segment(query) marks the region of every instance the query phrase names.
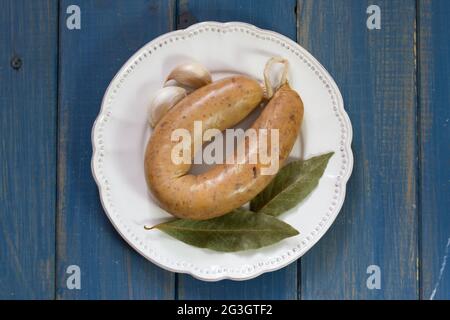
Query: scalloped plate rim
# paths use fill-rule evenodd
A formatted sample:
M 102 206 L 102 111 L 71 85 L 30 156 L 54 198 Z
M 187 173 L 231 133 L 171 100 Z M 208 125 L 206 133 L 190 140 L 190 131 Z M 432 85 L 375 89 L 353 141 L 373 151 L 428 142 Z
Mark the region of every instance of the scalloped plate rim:
M 211 21 L 204 21 L 192 25 L 184 29 L 176 30 L 165 33 L 151 40 L 138 49 L 120 68 L 110 82 L 103 96 L 99 113 L 94 122 L 91 132 L 92 153 L 91 162 L 91 169 L 93 177 L 99 190 L 99 197 L 104 212 L 115 229 L 126 242 L 129 245 L 147 260 L 164 269 L 174 273 L 188 274 L 199 280 L 210 282 L 225 280 L 243 281 L 255 278 L 265 273 L 279 270 L 296 261 L 307 252 L 319 241 L 332 225 L 339 214 L 344 202 L 346 195 L 346 185 L 351 175 L 353 168 L 353 154 L 351 146 L 353 135 L 353 131 L 350 119 L 344 107 L 343 99 L 340 91 L 336 83 L 331 75 L 315 57 L 299 44 L 287 37 L 277 32 L 261 28 L 248 23 L 236 21 L 225 22 Z M 96 146 L 95 137 L 98 124 L 105 111 L 105 102 L 106 98 L 110 93 L 112 86 L 122 73 L 126 70 L 145 48 L 167 37 L 179 34 L 184 34 L 190 30 L 203 26 L 218 26 L 227 28 L 233 26 L 250 28 L 259 33 L 264 33 L 269 34 L 286 42 L 292 47 L 296 47 L 306 56 L 315 62 L 328 79 L 334 90 L 338 100 L 338 109 L 341 116 L 343 116 L 347 131 L 346 142 L 344 146 L 348 155 L 347 168 L 345 173 L 342 177 L 342 195 L 335 207 L 334 213 L 322 228 L 319 236 L 314 237 L 308 244 L 306 249 L 302 248 L 294 257 L 281 263 L 270 266 L 266 266 L 256 271 L 246 275 L 237 277 L 229 273 L 218 275 L 207 274 L 206 276 L 195 272 L 185 267 L 173 268 L 167 265 L 163 264 L 149 256 L 143 250 L 137 246 L 122 232 L 109 213 L 105 202 L 104 187 L 97 175 L 96 170 L 94 165 L 98 151 Z

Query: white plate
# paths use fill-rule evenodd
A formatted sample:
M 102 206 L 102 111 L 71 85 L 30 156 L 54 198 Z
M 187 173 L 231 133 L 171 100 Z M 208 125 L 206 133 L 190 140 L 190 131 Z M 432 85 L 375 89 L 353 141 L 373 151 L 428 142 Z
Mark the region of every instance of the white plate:
M 129 59 L 113 79 L 104 96 L 100 112 L 93 126 L 92 137 L 93 150 L 92 171 L 100 191 L 101 202 L 107 215 L 116 229 L 131 246 L 146 258 L 163 268 L 177 272 L 188 273 L 199 279 L 210 281 L 225 279 L 242 280 L 253 278 L 265 272 L 277 270 L 296 260 L 312 247 L 323 235 L 335 219 L 344 201 L 347 181 L 352 171 L 353 159 L 351 148 L 352 132 L 351 124 L 343 106 L 343 101 L 337 85 L 320 63 L 298 44 L 275 32 L 260 29 L 248 24 L 233 22 L 225 23 L 203 22 L 182 30 L 167 33 L 146 44 Z M 245 73 L 261 80 L 265 63 L 271 56 L 282 56 L 290 61 L 290 83 L 303 99 L 305 110 L 300 137 L 293 149 L 292 156 L 305 158 L 331 151 L 335 151 L 318 186 L 308 198 L 281 218 L 299 230 L 299 235 L 262 249 L 235 253 L 221 253 L 193 247 L 172 238 L 157 230 L 145 231 L 143 225 L 153 225 L 169 217 L 168 213 L 157 206 L 148 191 L 144 176 L 143 162 L 145 146 L 151 131 L 147 124 L 148 105 L 153 93 L 162 86 L 164 78 L 173 67 L 185 61 L 196 60 L 212 71 L 214 80 L 231 73 Z

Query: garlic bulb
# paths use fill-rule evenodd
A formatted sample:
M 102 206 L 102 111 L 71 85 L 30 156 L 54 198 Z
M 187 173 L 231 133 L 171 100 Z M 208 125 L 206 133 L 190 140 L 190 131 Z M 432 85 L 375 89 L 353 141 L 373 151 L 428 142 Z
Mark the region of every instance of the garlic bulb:
M 154 128 L 159 121 L 168 111 L 170 109 L 188 94 L 184 88 L 173 86 L 167 86 L 157 91 L 151 103 L 150 108 L 150 116 L 149 121 L 151 126 Z
M 181 64 L 173 69 L 166 79 L 165 83 L 171 80 L 174 80 L 180 84 L 186 86 L 196 89 L 212 82 L 212 79 L 209 71 L 202 65 L 196 62 L 191 62 L 189 63 Z

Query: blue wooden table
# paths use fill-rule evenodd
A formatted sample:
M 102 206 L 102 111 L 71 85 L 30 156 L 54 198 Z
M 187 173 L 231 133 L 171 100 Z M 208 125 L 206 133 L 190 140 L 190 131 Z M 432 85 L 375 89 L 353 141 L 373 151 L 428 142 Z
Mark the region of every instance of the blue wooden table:
M 450 299 L 450 108 L 450 1 L 444 0 L 171 0 L 141 0 L 119 1 L 95 0 L 0 0 L 0 298 L 7 299 L 325 299 Z M 153 265 L 130 248 L 114 230 L 102 210 L 90 167 L 91 152 L 90 132 L 107 85 L 119 68 L 137 49 L 160 34 L 206 20 L 246 22 L 281 33 L 295 40 L 312 53 L 330 72 L 340 87 L 353 127 L 355 164 L 344 206 L 334 225 L 316 246 L 297 262 L 281 270 L 244 282 L 224 281 L 206 284 L 186 275 L 170 273 Z M 368 27 L 367 21 L 379 8 L 380 29 Z M 79 286 L 67 286 L 77 267 L 81 273 Z M 79 8 L 80 22 L 73 20 Z

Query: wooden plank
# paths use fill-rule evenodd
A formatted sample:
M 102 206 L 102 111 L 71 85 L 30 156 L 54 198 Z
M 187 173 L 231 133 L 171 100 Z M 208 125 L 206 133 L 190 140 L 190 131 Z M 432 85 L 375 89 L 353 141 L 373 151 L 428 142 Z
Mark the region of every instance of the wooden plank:
M 2 2 L 0 13 L 0 166 L 0 299 L 52 299 L 54 295 L 54 266 L 56 165 L 57 59 L 57 1 L 41 1 L 10 0 Z
M 416 188 L 417 177 L 416 142 L 415 43 L 415 0 L 378 1 L 344 0 L 335 1 L 321 0 L 316 1 L 300 0 L 298 4 L 298 42 L 310 51 L 327 69 L 335 79 L 343 95 L 345 106 L 353 125 L 353 148 L 355 159 L 353 174 L 348 185 L 346 201 L 338 219 L 322 240 L 306 255 L 301 259 L 301 294 L 304 299 L 418 299 L 418 218 Z M 373 3 L 381 8 L 381 30 L 370 30 L 366 27 L 367 9 Z M 381 289 L 368 289 L 366 281 L 369 276 L 366 269 L 371 265 L 379 266 L 381 274 Z
M 230 1 L 208 0 L 181 0 L 178 7 L 178 28 L 184 28 L 193 23 L 206 20 L 223 21 L 239 21 L 251 23 L 259 27 L 273 30 L 281 33 L 293 39 L 296 37 L 296 29 L 295 0 L 281 1 L 256 0 L 246 1 L 234 0 Z M 180 275 L 178 283 L 178 295 L 180 299 L 295 299 L 297 295 L 297 273 L 296 262 L 279 271 L 263 275 L 255 279 L 243 282 L 223 281 L 215 283 L 208 283 L 202 282 L 185 275 Z
M 124 62 L 139 48 L 157 36 L 170 30 L 173 25 L 174 3 L 162 0 L 158 1 L 137 0 L 133 1 L 85 1 L 63 0 L 60 4 L 60 27 L 59 155 L 58 182 L 57 255 L 57 299 L 169 299 L 174 297 L 174 275 L 157 267 L 143 258 L 123 241 L 108 220 L 102 209 L 90 166 L 92 149 L 90 136 L 93 123 L 99 111 L 102 97 L 109 83 Z M 81 270 L 81 290 L 66 288 L 66 268 L 71 265 L 78 265 Z M 78 5 L 81 11 L 81 30 L 70 30 L 66 27 L 67 11 L 68 5 Z
M 450 132 L 450 109 L 449 105 L 450 97 L 450 19 L 450 2 L 445 0 L 436 0 L 432 1 L 419 1 L 418 21 L 419 57 L 419 87 L 420 143 L 421 215 L 421 299 L 450 299 L 450 268 L 449 264 L 450 244 L 450 146 L 449 142 Z

